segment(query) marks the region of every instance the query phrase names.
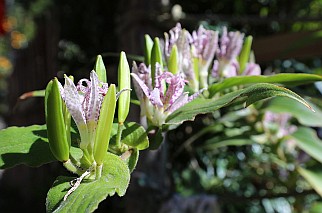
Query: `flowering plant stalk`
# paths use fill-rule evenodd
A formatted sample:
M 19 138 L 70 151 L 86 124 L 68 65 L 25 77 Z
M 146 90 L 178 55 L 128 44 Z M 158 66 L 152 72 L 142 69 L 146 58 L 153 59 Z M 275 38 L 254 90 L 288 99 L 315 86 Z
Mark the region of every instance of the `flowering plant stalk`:
M 306 100 L 288 89 L 270 83 L 285 84 L 295 82 L 299 84 L 321 80 L 321 76 L 311 75 L 302 75 L 272 76 L 265 78 L 256 75 L 260 74 L 260 68 L 253 60 L 251 49 L 251 37 L 247 37 L 244 43 L 244 34 L 237 32 L 230 32 L 225 28 L 220 32 L 207 29 L 202 26 L 196 31 L 190 33 L 178 24 L 166 34 L 164 41 L 158 38 L 151 39 L 149 35 L 145 35 L 145 62 L 138 65 L 134 61 L 131 74 L 125 53 L 121 52 L 118 73 L 118 84 L 107 84 L 107 75 L 102 57 L 98 55 L 94 70 L 89 73 L 89 79 L 82 79 L 75 85 L 72 76 L 65 76 L 64 86 L 56 78 L 49 82 L 45 94 L 46 125 L 35 125 L 27 127 L 10 127 L 0 132 L 0 152 L 1 156 L 0 169 L 8 168 L 18 164 L 37 166 L 56 160 L 62 162 L 65 167 L 77 177 L 58 177 L 52 188 L 48 192 L 46 204 L 47 212 L 70 212 L 76 209 L 90 212 L 94 211 L 102 200 L 117 193 L 120 197 L 124 195 L 128 187 L 131 173 L 135 168 L 141 150 L 149 148 L 158 148 L 157 138 L 149 137 L 150 130 L 165 132 L 176 127 L 186 121 L 193 120 L 199 114 L 214 114 L 217 110 L 242 101 L 247 106 L 264 99 L 277 96 L 286 97 L 307 108 L 312 109 Z M 142 126 L 134 122 L 127 122 L 126 118 L 130 112 L 131 78 L 141 108 Z M 28 159 L 14 158 L 5 158 L 10 153 L 28 153 Z M 30 150 L 38 143 L 42 144 L 36 154 Z M 117 109 L 117 119 L 113 118 Z M 15 135 L 24 135 L 17 139 Z

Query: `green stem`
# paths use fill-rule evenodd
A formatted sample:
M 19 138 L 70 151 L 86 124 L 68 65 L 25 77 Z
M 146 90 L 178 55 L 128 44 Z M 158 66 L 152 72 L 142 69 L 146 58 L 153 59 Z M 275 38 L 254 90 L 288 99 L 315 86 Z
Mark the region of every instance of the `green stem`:
M 119 150 L 121 147 L 121 140 L 122 132 L 124 128 L 124 127 L 123 123 L 119 123 L 118 126 L 118 128 L 116 138 L 116 146 Z
M 79 175 L 83 173 L 83 170 L 81 169 L 76 165 L 69 159 L 68 161 L 67 159 L 67 161 L 63 163 L 64 167 L 71 172 Z

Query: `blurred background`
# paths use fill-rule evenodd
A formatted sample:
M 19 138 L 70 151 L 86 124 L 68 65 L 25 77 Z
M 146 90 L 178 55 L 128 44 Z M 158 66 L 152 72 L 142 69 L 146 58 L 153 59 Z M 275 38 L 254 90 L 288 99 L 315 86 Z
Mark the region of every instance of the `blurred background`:
M 50 0 L 0 0 L 0 122 L 1 128 L 8 126 L 23 126 L 44 123 L 44 107 L 42 98 L 32 98 L 23 101 L 18 98 L 25 92 L 44 89 L 49 80 L 55 76 L 62 77 L 64 73 L 74 75 L 77 80 L 87 76 L 94 65 L 96 55 L 101 54 L 107 68 L 109 82 L 116 82 L 116 77 L 119 51 L 126 51 L 130 63 L 139 56 L 143 55 L 144 34 L 161 37 L 178 22 L 189 31 L 196 29 L 201 24 L 210 29 L 218 29 L 223 26 L 228 26 L 232 30 L 237 30 L 254 37 L 253 48 L 257 62 L 261 65 L 262 73 L 301 72 L 321 74 L 322 38 L 322 0 L 224 0 L 220 1 L 202 0 L 126 0 L 113 1 L 107 0 L 78 1 Z M 159 169 L 146 159 L 149 154 L 143 153 L 136 171 L 133 175 L 128 193 L 122 198 L 115 197 L 109 198 L 99 206 L 98 212 L 251 212 L 310 212 L 310 205 L 321 198 L 312 190 L 296 190 L 292 187 L 298 185 L 297 178 L 293 185 L 286 186 L 281 173 L 274 173 L 269 155 L 263 154 L 267 148 L 260 147 L 225 148 L 203 158 L 205 152 L 193 153 L 186 151 L 176 152 L 195 131 L 196 126 L 204 127 L 205 123 L 197 120 L 193 127 L 188 123 L 174 132 L 169 132 L 170 154 L 165 164 L 166 171 L 153 186 L 145 176 Z M 45 212 L 46 193 L 57 176 L 66 174 L 60 164 L 53 163 L 39 168 L 31 168 L 20 166 L 0 172 L 0 212 Z M 272 189 L 275 183 L 283 190 L 258 193 L 261 188 Z M 134 106 L 129 120 L 138 121 L 138 108 Z M 319 94 L 315 88 L 307 87 L 304 92 Z M 210 160 L 216 172 L 211 172 L 207 166 Z M 256 171 L 264 165 L 268 166 L 267 170 L 272 172 Z M 194 160 L 202 162 L 201 168 L 192 165 Z M 268 181 L 260 181 L 263 174 Z M 229 173 L 231 178 L 220 178 L 220 174 L 229 177 Z

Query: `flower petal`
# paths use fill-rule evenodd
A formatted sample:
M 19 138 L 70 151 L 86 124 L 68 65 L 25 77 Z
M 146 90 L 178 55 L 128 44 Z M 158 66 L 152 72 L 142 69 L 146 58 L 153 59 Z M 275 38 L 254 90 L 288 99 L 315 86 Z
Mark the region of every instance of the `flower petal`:
M 72 80 L 66 76 L 65 78 L 64 93 L 63 99 L 64 99 L 66 106 L 68 109 L 75 122 L 78 127 L 78 128 L 82 125 L 86 124 L 85 115 L 82 108 L 82 103 L 80 100 L 79 95 L 77 89 L 74 84 Z
M 174 101 L 174 103 L 168 107 L 165 111 L 166 112 L 170 114 L 179 108 L 188 103 L 188 93 L 186 92 L 182 94 Z
M 149 97 L 150 102 L 154 105 L 159 107 L 163 107 L 163 104 L 160 97 L 160 90 L 156 88 L 151 92 L 151 93 Z

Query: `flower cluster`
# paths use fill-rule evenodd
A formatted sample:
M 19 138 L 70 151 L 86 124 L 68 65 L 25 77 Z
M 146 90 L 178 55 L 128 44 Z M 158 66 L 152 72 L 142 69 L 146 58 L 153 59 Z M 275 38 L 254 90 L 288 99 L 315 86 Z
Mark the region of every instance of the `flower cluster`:
M 181 28 L 179 22 L 175 27 L 170 30 L 169 33 L 165 33 L 164 55 L 167 62 L 169 62 L 170 55 L 173 48 L 176 47 L 178 52 L 178 70 L 182 72 L 189 83 L 190 87 L 197 91 L 201 88 L 208 88 L 209 77 L 218 78 L 225 78 L 240 75 L 260 75 L 261 71 L 260 66 L 249 59 L 242 71 L 238 59 L 238 58 L 242 49 L 244 41 L 244 34 L 238 31 L 234 32 L 228 32 L 226 27 L 223 28 L 219 39 L 219 31 L 207 30 L 201 25 L 197 31 L 193 31 L 191 34 L 186 30 Z
M 135 90 L 141 105 L 141 116 L 146 116 L 149 121 L 155 126 L 160 127 L 165 123 L 167 117 L 173 112 L 180 107 L 186 104 L 191 101 L 195 98 L 201 93 L 198 92 L 193 95 L 189 96 L 188 92 L 184 92 L 184 88 L 186 81 L 183 76 L 182 73 L 174 74 L 170 72 L 164 71 L 158 63 L 155 64 L 156 68 L 154 85 L 152 85 L 152 79 L 150 65 L 148 68 L 143 62 L 139 66 L 134 62 L 132 70 L 132 76 L 134 80 L 134 88 Z

